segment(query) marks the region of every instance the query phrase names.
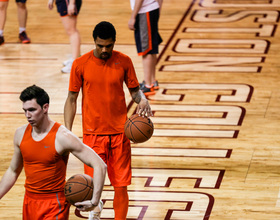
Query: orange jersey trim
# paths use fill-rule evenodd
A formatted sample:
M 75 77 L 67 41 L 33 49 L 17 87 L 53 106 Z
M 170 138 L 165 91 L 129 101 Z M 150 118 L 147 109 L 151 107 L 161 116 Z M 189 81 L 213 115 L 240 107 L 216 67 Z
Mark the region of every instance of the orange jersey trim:
M 148 49 L 140 53 L 137 54 L 140 56 L 146 55 L 151 49 L 152 51 L 152 38 L 151 34 L 152 36 L 151 25 L 150 20 L 150 16 L 149 12 L 146 12 L 147 21 L 148 35 L 148 39 L 149 45 Z

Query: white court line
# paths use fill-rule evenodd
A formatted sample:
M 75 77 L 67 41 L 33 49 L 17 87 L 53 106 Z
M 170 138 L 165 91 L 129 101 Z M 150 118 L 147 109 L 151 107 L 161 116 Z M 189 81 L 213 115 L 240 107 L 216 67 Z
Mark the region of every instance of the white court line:
M 229 150 L 227 149 L 187 149 L 181 148 L 183 149 L 165 148 L 152 148 L 136 147 L 132 147 L 132 155 L 135 156 L 159 156 L 180 157 L 206 157 L 221 158 L 225 158 L 229 155 Z

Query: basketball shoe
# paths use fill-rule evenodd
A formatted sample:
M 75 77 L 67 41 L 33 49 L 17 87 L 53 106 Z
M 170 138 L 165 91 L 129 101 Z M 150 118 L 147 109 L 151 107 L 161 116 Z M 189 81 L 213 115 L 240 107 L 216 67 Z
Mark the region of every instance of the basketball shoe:
M 101 213 L 103 209 L 103 203 L 100 199 L 99 205 L 98 206 L 100 211 L 98 212 L 90 211 L 89 214 L 88 220 L 100 220 Z
M 142 83 L 140 83 L 140 89 L 144 88 L 145 86 L 145 82 L 144 79 Z
M 74 59 L 70 60 L 66 60 L 69 62 L 63 62 L 66 64 L 61 70 L 62 73 L 70 73 L 71 71 L 73 60 Z
M 0 45 L 4 44 L 4 37 L 2 36 L 0 36 Z
M 29 39 L 25 31 L 24 31 L 19 34 L 19 38 L 21 42 L 21 43 L 26 44 L 30 43 L 30 41 L 31 43 L 30 38 Z
M 142 92 L 143 92 L 145 96 L 154 95 L 155 93 L 153 84 L 151 87 L 148 87 L 145 85 L 140 88 Z
M 72 64 L 74 60 L 72 59 L 74 58 L 70 58 L 70 59 L 64 61 L 63 64 L 65 66 L 70 63 Z
M 154 88 L 155 90 L 159 90 L 159 84 L 157 80 L 153 82 Z
M 158 90 L 159 88 L 159 84 L 157 80 L 153 82 L 154 90 Z M 141 84 L 140 82 L 140 89 L 144 87 L 145 85 L 145 81 L 144 80 Z

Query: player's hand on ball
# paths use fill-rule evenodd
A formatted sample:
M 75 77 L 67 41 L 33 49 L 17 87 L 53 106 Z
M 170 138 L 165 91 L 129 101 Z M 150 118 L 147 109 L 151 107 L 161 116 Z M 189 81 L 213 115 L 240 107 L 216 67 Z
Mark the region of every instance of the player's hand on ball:
M 77 202 L 74 204 L 79 211 L 90 211 L 94 209 L 98 204 L 97 202 L 97 205 L 95 205 L 89 200 L 87 200 L 82 202 Z
M 153 116 L 153 114 L 151 108 L 147 99 L 143 98 L 142 98 L 137 107 L 137 109 L 136 113 L 140 115 L 143 115 L 148 117 Z
M 145 116 L 139 116 L 138 114 L 134 114 L 127 119 L 125 123 L 124 130 L 126 137 L 131 141 L 135 143 L 142 143 L 148 140 L 152 137 L 154 129 L 153 123 L 151 119 Z

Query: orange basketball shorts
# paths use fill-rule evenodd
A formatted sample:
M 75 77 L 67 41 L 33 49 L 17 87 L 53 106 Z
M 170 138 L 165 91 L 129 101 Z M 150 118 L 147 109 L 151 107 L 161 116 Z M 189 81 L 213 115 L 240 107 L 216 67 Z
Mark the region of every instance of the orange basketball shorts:
M 24 198 L 23 211 L 23 220 L 55 220 L 53 219 L 61 220 L 65 220 L 69 219 L 69 213 L 70 203 L 67 202 L 64 193 L 65 192 L 61 192 L 45 194 L 33 193 L 26 191 L 25 194 Z
M 103 160 L 107 165 L 108 176 L 112 185 L 116 187 L 127 186 L 131 184 L 131 174 L 132 176 L 131 167 L 131 148 L 129 139 L 125 136 L 124 132 L 120 134 L 110 135 L 103 135 L 83 134 L 83 142 L 88 146 L 92 148 Z M 93 169 L 85 164 L 84 167 L 85 173 L 93 177 Z

